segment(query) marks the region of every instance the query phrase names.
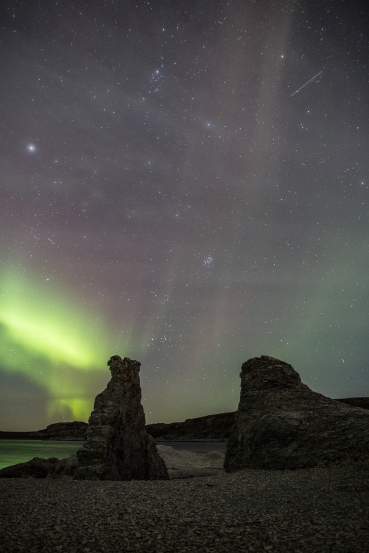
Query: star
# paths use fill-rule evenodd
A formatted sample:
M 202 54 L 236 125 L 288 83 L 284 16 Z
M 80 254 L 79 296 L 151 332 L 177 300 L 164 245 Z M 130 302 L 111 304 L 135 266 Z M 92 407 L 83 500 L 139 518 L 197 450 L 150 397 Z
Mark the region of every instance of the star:
M 367 252 L 368 192 L 367 57 L 369 16 L 359 3 L 329 2 L 331 28 L 324 28 L 324 43 L 319 42 L 322 22 L 327 20 L 326 3 L 299 1 L 300 16 L 254 3 L 210 1 L 199 3 L 146 2 L 106 2 L 96 17 L 99 2 L 86 2 L 71 15 L 68 3 L 44 3 L 41 12 L 32 2 L 2 1 L 4 12 L 18 15 L 2 20 L 2 68 L 0 260 L 0 430 L 35 430 L 61 420 L 87 420 L 105 377 L 105 363 L 114 353 L 142 362 L 141 379 L 151 378 L 144 393 L 149 422 L 170 422 L 237 409 L 240 364 L 252 356 L 270 355 L 292 364 L 307 385 L 330 397 L 369 396 L 367 329 Z M 211 374 L 204 385 L 201 371 Z

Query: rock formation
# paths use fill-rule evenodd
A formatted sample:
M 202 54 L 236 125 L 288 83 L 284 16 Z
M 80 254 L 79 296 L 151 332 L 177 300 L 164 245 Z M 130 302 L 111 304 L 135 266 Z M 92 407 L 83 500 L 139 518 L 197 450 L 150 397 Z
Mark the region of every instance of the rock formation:
M 111 380 L 104 391 L 96 397 L 93 411 L 89 419 L 86 442 L 77 453 L 78 465 L 74 473 L 74 479 L 115 480 L 126 480 L 141 479 L 145 480 L 169 478 L 164 461 L 158 454 L 154 439 L 145 431 L 145 417 L 141 401 L 141 392 L 139 376 L 140 363 L 132 360 L 114 355 L 108 362 L 112 376 Z
M 59 459 L 55 458 L 43 459 L 45 458 L 34 457 L 33 459 L 27 462 L 21 463 L 4 468 L 0 470 L 0 478 L 26 478 L 30 477 L 37 478 L 46 478 L 50 472 L 52 472 L 59 461 Z
M 238 409 L 227 447 L 224 468 L 228 472 L 246 468 L 261 469 L 293 469 L 357 461 L 369 461 L 369 413 L 362 409 L 356 408 L 314 392 L 301 382 L 300 377 L 291 365 L 268 356 L 248 360 L 242 365 L 241 378 L 241 395 Z

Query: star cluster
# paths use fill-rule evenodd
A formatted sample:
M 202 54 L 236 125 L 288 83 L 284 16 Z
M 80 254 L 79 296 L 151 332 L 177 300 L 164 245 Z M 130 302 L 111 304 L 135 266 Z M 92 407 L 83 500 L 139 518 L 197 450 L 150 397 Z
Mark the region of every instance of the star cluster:
M 368 319 L 369 219 L 368 9 L 363 2 L 263 1 L 194 1 L 22 2 L 15 0 L 1 4 L 0 62 L 2 76 L 0 174 L 0 413 L 2 430 L 32 430 L 60 420 L 87 419 L 96 397 L 110 377 L 106 362 L 113 354 L 140 360 L 144 406 L 147 422 L 169 422 L 238 408 L 239 374 L 241 363 L 252 356 L 270 355 L 291 363 L 308 386 L 331 397 L 369 396 L 367 323 Z

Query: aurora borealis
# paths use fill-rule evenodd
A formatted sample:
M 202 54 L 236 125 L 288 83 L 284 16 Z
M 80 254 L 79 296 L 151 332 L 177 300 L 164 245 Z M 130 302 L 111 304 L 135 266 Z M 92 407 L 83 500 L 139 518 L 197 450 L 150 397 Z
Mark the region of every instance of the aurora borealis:
M 369 212 L 369 100 L 368 96 L 369 10 L 363 2 L 261 1 L 85 2 L 3 2 L 1 8 L 0 59 L 2 76 L 0 178 L 0 430 L 35 430 L 62 420 L 88 420 L 95 395 L 104 389 L 111 375 L 105 363 L 115 354 L 140 360 L 143 401 L 147 422 L 171 422 L 238 408 L 241 364 L 251 357 L 268 354 L 292 364 L 309 387 L 330 397 L 369 396 L 368 336 Z

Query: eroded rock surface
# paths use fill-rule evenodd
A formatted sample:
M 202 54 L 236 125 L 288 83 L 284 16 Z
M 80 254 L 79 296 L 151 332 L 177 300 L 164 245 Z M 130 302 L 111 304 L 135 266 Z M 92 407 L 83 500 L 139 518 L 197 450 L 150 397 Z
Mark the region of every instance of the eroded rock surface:
M 369 413 L 362 409 L 356 408 L 314 392 L 301 382 L 300 376 L 289 364 L 268 356 L 249 359 L 242 365 L 241 378 L 241 395 L 238 409 L 227 447 L 224 466 L 225 470 L 229 472 L 245 468 L 264 469 L 292 469 L 359 461 L 369 461 Z
M 139 377 L 140 363 L 132 360 L 114 355 L 108 362 L 111 371 L 112 377 L 105 390 L 96 397 L 93 411 L 89 419 L 86 443 L 77 451 L 78 466 L 74 473 L 74 478 L 79 479 L 114 480 L 126 480 L 141 479 L 145 480 L 169 478 L 164 461 L 159 455 L 153 438 L 145 431 L 145 417 L 141 401 L 141 390 Z

